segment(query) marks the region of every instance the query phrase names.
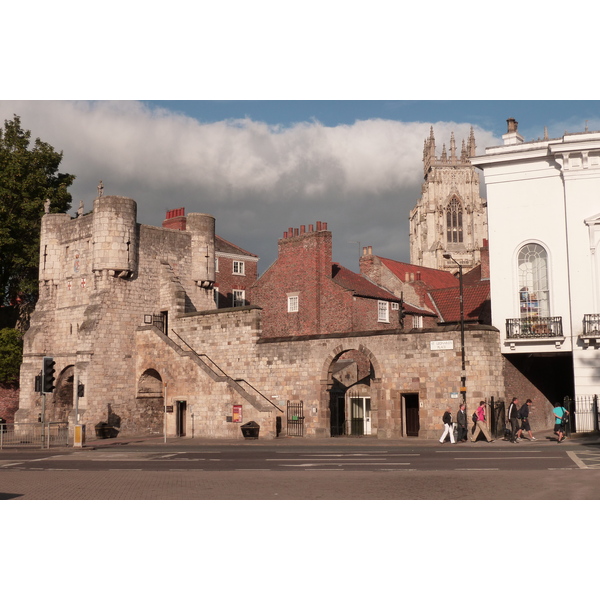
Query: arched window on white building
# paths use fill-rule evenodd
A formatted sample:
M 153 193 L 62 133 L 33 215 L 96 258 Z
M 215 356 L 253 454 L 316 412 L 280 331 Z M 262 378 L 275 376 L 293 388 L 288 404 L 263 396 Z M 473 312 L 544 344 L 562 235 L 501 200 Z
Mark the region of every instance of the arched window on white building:
M 453 197 L 451 201 L 447 204 L 446 213 L 447 243 L 450 244 L 463 243 L 463 212 L 462 205 L 456 197 Z
M 519 297 L 521 318 L 550 317 L 548 274 L 548 256 L 546 251 L 540 244 L 528 243 L 521 248 L 518 255 Z

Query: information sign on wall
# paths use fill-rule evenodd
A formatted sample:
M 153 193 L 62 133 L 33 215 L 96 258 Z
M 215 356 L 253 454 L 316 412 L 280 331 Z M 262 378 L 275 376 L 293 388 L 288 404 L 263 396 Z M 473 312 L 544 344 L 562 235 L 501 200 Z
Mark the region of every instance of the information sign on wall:
M 454 344 L 453 340 L 439 340 L 435 341 L 430 341 L 430 350 L 450 350 L 454 349 Z

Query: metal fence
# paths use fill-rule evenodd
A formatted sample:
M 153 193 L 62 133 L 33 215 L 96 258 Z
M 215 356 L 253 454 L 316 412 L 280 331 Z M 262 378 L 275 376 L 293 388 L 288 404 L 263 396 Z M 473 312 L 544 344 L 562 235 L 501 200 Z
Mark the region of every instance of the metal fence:
M 570 413 L 569 423 L 570 431 L 574 433 L 578 433 L 595 432 L 599 431 L 598 395 L 589 395 L 587 396 L 577 396 L 573 399 L 568 397 L 564 398 L 564 406 Z
M 45 423 L 35 422 L 33 423 L 6 423 L 0 424 L 0 449 L 11 447 L 34 447 L 47 448 L 61 446 L 67 446 L 69 441 L 68 434 L 69 430 L 67 422 L 57 422 Z
M 287 432 L 288 436 L 292 436 L 303 437 L 304 433 L 304 425 L 303 402 L 293 403 L 288 400 L 287 407 Z

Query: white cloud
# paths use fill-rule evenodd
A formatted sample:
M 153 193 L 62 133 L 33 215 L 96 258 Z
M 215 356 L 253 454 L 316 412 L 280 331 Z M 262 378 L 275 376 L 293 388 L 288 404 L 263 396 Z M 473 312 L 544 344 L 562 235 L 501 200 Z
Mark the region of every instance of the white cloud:
M 82 199 L 89 210 L 100 178 L 106 195 L 132 196 L 138 203 L 138 221 L 159 226 L 167 209 L 185 207 L 188 212 L 208 212 L 217 218 L 217 233 L 261 257 L 261 273 L 276 257 L 278 238 L 289 228 L 325 220 L 334 234 L 334 259 L 357 271 L 357 246 L 353 242 L 374 246 L 374 252 L 400 260 L 408 260 L 408 213 L 421 193 L 423 140 L 429 135 L 430 123 L 409 123 L 378 119 L 358 121 L 353 124 L 327 127 L 317 122 L 303 122 L 288 127 L 274 126 L 246 119 L 206 123 L 161 109 L 152 110 L 142 103 L 133 101 L 106 102 L 0 101 L 0 119 L 5 120 L 18 113 L 24 127 L 65 154 L 60 169 L 78 176 L 71 190 L 75 209 Z M 454 131 L 459 153 L 461 140 L 468 137 L 470 124 L 434 123 L 438 154 Z M 498 143 L 488 132 L 475 129 L 479 149 Z

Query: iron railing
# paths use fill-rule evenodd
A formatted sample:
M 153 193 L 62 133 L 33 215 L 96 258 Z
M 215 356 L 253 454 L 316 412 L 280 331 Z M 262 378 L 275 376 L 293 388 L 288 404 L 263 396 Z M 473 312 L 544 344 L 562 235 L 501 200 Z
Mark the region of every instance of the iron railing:
M 551 338 L 563 336 L 562 317 L 528 317 L 526 318 L 511 318 L 506 320 L 506 338 L 511 339 L 536 338 Z
M 600 337 L 600 314 L 585 314 L 583 321 L 583 336 L 596 336 Z
M 67 446 L 69 442 L 69 430 L 67 422 L 54 422 L 46 423 L 35 422 L 31 423 L 6 423 L 0 424 L 0 449 L 11 447 L 32 447 L 49 448 L 52 446 Z
M 563 405 L 569 412 L 569 432 L 580 433 L 599 432 L 600 428 L 598 404 L 598 395 L 581 395 L 574 398 L 565 397 Z

